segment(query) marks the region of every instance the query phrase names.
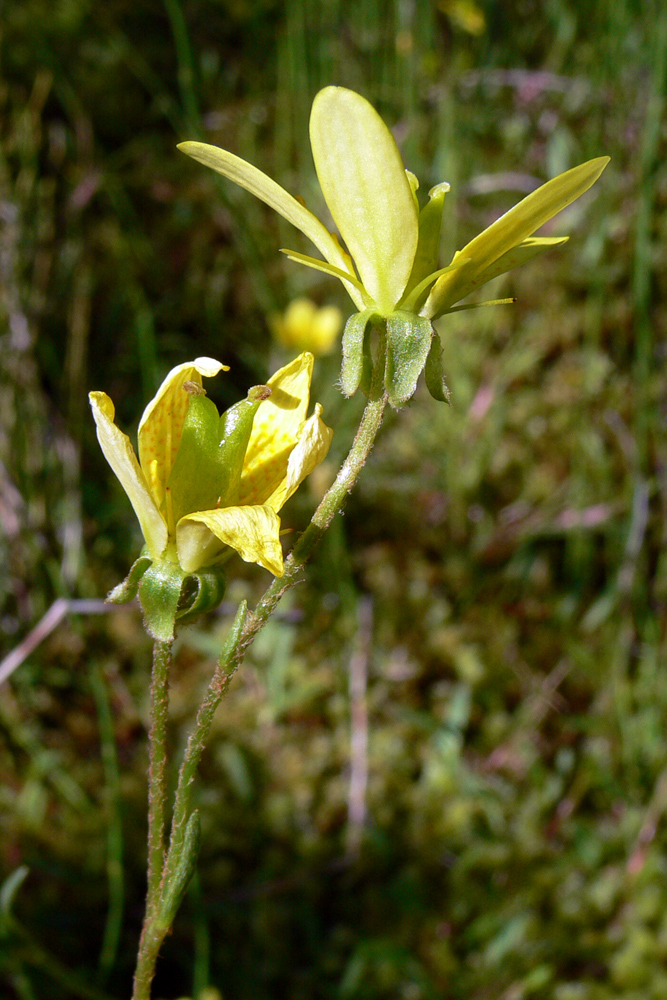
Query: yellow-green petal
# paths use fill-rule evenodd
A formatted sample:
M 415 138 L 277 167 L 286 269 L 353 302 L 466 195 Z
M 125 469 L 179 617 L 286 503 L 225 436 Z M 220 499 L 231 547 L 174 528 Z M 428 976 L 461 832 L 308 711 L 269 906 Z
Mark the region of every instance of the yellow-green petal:
M 278 487 L 287 474 L 289 456 L 299 438 L 308 410 L 310 387 L 314 360 L 311 352 L 305 352 L 274 374 L 267 383 L 272 389 L 272 395 L 260 404 L 256 414 L 245 458 L 238 499 L 239 504 L 264 504 Z
M 235 549 L 244 561 L 258 563 L 276 576 L 283 576 L 283 557 L 279 539 L 280 529 L 280 519 L 272 507 L 257 504 L 257 506 L 237 506 L 190 514 L 180 520 L 177 529 L 177 547 L 180 564 L 186 572 L 194 572 L 212 557 L 216 544 L 219 550 L 225 545 Z
M 569 237 L 557 237 L 549 238 L 531 237 L 506 252 L 487 268 L 478 273 L 474 270 L 474 263 L 457 273 L 445 276 L 437 282 L 420 313 L 431 318 L 436 318 L 459 301 L 494 278 L 528 262 L 539 254 L 568 242 Z
M 289 457 L 285 478 L 266 501 L 267 505 L 278 511 L 293 494 L 301 483 L 326 457 L 333 437 L 333 431 L 321 420 L 322 406 L 318 403 L 312 416 L 306 421 L 299 438 Z
M 312 151 L 319 180 L 328 207 L 355 264 L 363 285 L 383 314 L 388 314 L 400 299 L 410 276 L 418 240 L 418 213 L 413 193 L 396 144 L 389 130 L 375 110 L 363 97 L 345 88 L 327 87 L 316 95 L 311 111 L 310 132 Z
M 461 254 L 472 259 L 477 266 L 477 273 L 488 267 L 502 255 L 529 237 L 546 222 L 574 201 L 595 183 L 611 158 L 605 156 L 590 160 L 561 174 L 549 181 L 527 196 L 463 248 Z
M 347 281 L 357 289 L 362 301 L 366 301 L 368 297 L 362 284 L 357 278 L 350 275 L 333 265 L 293 250 L 281 248 L 280 252 L 293 261 L 331 275 L 345 282 Z
M 346 256 L 337 242 L 318 218 L 276 182 L 250 163 L 224 149 L 212 145 L 194 141 L 178 143 L 178 149 L 231 180 L 266 203 L 307 236 L 322 254 L 328 262 L 339 268 L 345 273 L 350 273 Z M 345 285 L 354 302 L 361 307 L 358 300 L 359 294 L 350 282 Z
M 158 507 L 162 504 L 166 487 L 180 442 L 189 403 L 189 394 L 182 388 L 185 382 L 192 381 L 202 385 L 202 376 L 213 377 L 223 370 L 228 371 L 229 367 L 211 358 L 201 357 L 191 362 L 181 364 L 169 372 L 153 399 L 145 409 L 140 422 L 138 432 L 139 460 L 147 482 Z
M 155 560 L 159 559 L 165 550 L 168 539 L 167 527 L 154 501 L 130 440 L 114 423 L 115 409 L 112 400 L 103 392 L 90 392 L 89 398 L 97 430 L 97 435 L 102 451 L 125 491 L 135 511 L 151 556 Z

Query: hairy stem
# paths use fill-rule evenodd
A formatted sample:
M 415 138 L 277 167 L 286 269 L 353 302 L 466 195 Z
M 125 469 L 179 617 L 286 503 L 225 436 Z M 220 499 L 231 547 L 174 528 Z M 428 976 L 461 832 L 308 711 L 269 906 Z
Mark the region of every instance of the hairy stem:
M 163 936 L 156 935 L 154 928 L 155 916 L 159 899 L 165 856 L 164 834 L 165 830 L 165 812 L 167 792 L 167 753 L 166 738 L 169 699 L 168 690 L 172 642 L 155 641 L 154 647 L 150 699 L 149 757 L 148 822 L 148 868 L 146 912 L 141 937 L 134 983 L 133 1000 L 148 1000 L 157 955 Z

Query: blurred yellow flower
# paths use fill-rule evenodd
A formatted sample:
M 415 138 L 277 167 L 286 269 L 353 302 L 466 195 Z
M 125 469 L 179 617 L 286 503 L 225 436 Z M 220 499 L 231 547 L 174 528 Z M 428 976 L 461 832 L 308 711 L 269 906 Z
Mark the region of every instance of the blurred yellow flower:
M 288 349 L 307 350 L 316 355 L 328 354 L 333 348 L 342 330 L 343 318 L 341 310 L 333 305 L 319 308 L 308 298 L 300 297 L 290 303 L 283 314 L 273 313 L 269 318 L 269 324 L 273 337 L 279 344 Z
M 444 12 L 455 25 L 473 36 L 480 36 L 486 30 L 486 20 L 483 10 L 472 0 L 439 0 L 438 8 Z

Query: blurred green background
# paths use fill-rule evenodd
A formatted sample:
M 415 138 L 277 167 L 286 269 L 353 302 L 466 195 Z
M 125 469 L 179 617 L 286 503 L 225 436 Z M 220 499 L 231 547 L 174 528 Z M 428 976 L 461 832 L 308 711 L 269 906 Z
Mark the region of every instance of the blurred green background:
M 460 313 L 440 322 L 452 394 L 451 408 L 422 393 L 387 422 L 361 483 L 310 564 L 309 575 L 257 642 L 218 714 L 198 793 L 204 831 L 199 871 L 160 960 L 154 996 L 168 1000 L 216 985 L 225 1000 L 523 1000 L 663 1000 L 667 993 L 667 635 L 666 239 L 667 235 L 667 7 L 649 0 L 266 0 L 7 0 L 0 8 L 0 463 L 2 652 L 14 649 L 58 597 L 101 598 L 125 573 L 141 543 L 131 508 L 99 452 L 86 400 L 88 389 L 105 389 L 128 430 L 169 367 L 205 353 L 232 365 L 211 394 L 225 407 L 289 357 L 269 339 L 269 317 L 299 294 L 352 311 L 338 283 L 281 259 L 277 246 L 310 249 L 264 206 L 177 152 L 175 142 L 192 137 L 220 144 L 256 163 L 318 210 L 321 205 L 307 139 L 309 105 L 320 86 L 335 82 L 361 91 L 387 119 L 423 191 L 448 179 L 442 260 L 541 181 L 594 155 L 613 157 L 599 184 L 548 229 L 572 235 L 567 247 L 497 281 L 489 294 L 518 296 L 516 306 Z M 16 924 L 0 920 L 1 996 L 17 1000 L 128 997 L 144 892 L 147 681 L 151 651 L 135 607 L 100 614 L 68 616 L 16 671 L 0 693 L 0 864 L 4 878 L 24 864 L 31 872 L 13 901 Z M 236 601 L 260 595 L 269 575 L 234 559 L 226 606 L 179 638 L 173 675 L 172 748 L 181 749 Z M 317 360 L 314 390 L 335 433 L 331 458 L 284 512 L 284 526 L 301 529 L 350 441 L 362 404 L 339 397 L 337 353 Z

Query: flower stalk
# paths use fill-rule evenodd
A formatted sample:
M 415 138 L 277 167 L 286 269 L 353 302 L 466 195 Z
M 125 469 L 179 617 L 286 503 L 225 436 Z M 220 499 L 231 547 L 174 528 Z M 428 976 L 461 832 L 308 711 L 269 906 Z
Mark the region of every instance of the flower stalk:
M 210 733 L 214 715 L 248 649 L 271 616 L 282 596 L 298 582 L 301 572 L 313 549 L 335 517 L 342 509 L 369 456 L 381 425 L 387 401 L 384 380 L 386 349 L 386 327 L 381 323 L 377 329 L 377 342 L 367 403 L 351 448 L 334 481 L 323 497 L 308 526 L 285 561 L 283 575 L 274 579 L 259 601 L 254 611 L 248 611 L 245 601 L 240 605 L 199 710 L 186 747 L 176 789 L 169 847 L 165 854 L 164 836 L 167 789 L 167 756 L 166 733 L 169 704 L 168 684 L 172 642 L 156 642 L 154 646 L 149 741 L 148 886 L 145 917 L 139 947 L 132 1000 L 150 1000 L 150 990 L 159 951 L 193 872 L 198 848 L 198 814 L 191 810 L 192 793 L 197 770 Z
M 166 729 L 168 710 L 168 677 L 172 642 L 155 642 L 151 695 L 151 724 L 149 734 L 149 868 L 146 913 L 141 936 L 132 1000 L 150 1000 L 150 990 L 159 951 L 194 868 L 198 846 L 198 816 L 191 809 L 193 787 L 199 763 L 208 739 L 215 712 L 247 650 L 269 619 L 283 595 L 297 583 L 308 557 L 336 515 L 341 511 L 369 456 L 381 425 L 387 400 L 384 382 L 386 347 L 386 328 L 380 323 L 368 399 L 353 444 L 332 485 L 326 492 L 308 525 L 285 562 L 283 575 L 272 582 L 253 611 L 248 611 L 245 601 L 240 605 L 199 710 L 186 747 L 176 790 L 169 846 L 165 856 L 164 839 L 166 793 Z

